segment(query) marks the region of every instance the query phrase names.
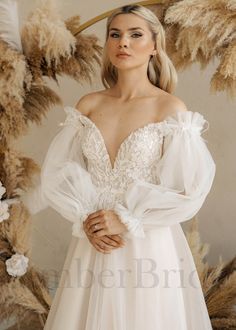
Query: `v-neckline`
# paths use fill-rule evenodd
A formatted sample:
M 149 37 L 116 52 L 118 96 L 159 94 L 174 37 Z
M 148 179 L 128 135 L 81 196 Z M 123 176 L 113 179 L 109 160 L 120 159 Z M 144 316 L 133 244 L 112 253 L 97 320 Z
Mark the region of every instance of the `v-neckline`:
M 72 107 L 72 109 L 88 122 L 90 124 L 91 124 L 96 131 L 100 138 L 102 142 L 103 148 L 108 160 L 110 169 L 112 171 L 114 171 L 116 167 L 117 160 L 122 149 L 125 144 L 129 139 L 140 131 L 141 131 L 153 126 L 153 127 L 157 126 L 158 127 L 163 125 L 166 123 L 166 119 L 162 120 L 164 121 L 155 122 L 151 122 L 140 127 L 132 131 L 123 139 L 118 148 L 117 151 L 113 164 L 112 163 L 111 159 L 105 140 L 101 131 L 93 121 L 87 116 L 82 113 L 76 108 Z

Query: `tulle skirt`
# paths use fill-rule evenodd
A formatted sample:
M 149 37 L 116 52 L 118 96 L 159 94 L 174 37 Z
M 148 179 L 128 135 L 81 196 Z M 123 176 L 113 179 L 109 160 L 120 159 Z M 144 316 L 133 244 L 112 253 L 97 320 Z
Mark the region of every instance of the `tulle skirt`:
M 190 249 L 181 226 L 177 224 L 169 227 L 159 227 L 146 232 L 146 238 L 127 239 L 124 247 L 113 250 L 110 254 L 103 254 L 97 251 L 86 238 L 80 238 L 72 237 L 60 280 L 44 329 L 49 330 L 154 330 L 208 330 L 212 328 L 199 279 Z

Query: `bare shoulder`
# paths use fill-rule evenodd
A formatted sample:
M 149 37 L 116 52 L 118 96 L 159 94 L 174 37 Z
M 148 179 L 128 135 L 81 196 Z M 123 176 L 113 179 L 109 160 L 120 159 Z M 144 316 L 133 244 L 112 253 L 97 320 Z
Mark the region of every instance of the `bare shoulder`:
M 188 109 L 186 105 L 181 99 L 176 96 L 172 95 L 169 94 L 169 95 L 165 97 L 162 103 L 163 109 L 163 117 L 165 117 L 175 115 L 179 112 L 184 112 L 188 111 Z
M 87 116 L 92 110 L 92 109 L 96 108 L 96 104 L 97 105 L 100 98 L 100 93 L 96 91 L 95 92 L 91 92 L 82 96 L 78 101 L 76 104 L 75 108 L 81 112 L 83 114 Z

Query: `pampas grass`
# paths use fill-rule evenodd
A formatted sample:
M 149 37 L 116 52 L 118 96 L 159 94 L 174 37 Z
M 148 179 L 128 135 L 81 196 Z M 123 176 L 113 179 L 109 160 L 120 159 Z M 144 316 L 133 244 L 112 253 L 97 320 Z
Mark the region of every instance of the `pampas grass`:
M 220 60 L 220 64 L 211 80 L 210 92 L 226 91 L 229 97 L 233 98 L 236 94 L 235 81 L 235 49 L 231 44 L 235 44 L 236 36 L 236 22 L 235 9 L 236 5 L 234 0 L 183 0 L 181 1 L 174 1 L 154 6 L 154 11 L 162 23 L 166 30 L 167 52 L 174 64 L 177 70 L 184 70 L 189 67 L 192 63 L 196 62 L 200 63 L 202 70 L 217 56 Z
M 51 303 L 51 298 L 47 290 L 48 285 L 45 277 L 30 264 L 26 273 L 22 276 L 18 278 L 12 278 L 6 271 L 6 266 L 5 261 L 11 257 L 16 252 L 24 255 L 30 258 L 30 242 L 29 242 L 31 227 L 31 222 L 29 213 L 22 203 L 19 200 L 19 202 L 10 206 L 10 218 L 0 223 L 0 265 L 1 285 L 0 308 L 0 321 L 8 320 L 14 316 L 19 322 L 26 318 L 30 320 L 33 315 L 44 315 L 44 320 L 46 319 Z
M 30 239 L 31 222 L 29 213 L 22 203 L 20 202 L 10 206 L 10 218 L 0 223 L 0 264 L 1 286 L 0 309 L 0 321 L 7 320 L 14 316 L 20 323 L 25 318 L 29 319 L 34 315 L 44 315 L 44 320 L 46 319 L 51 303 L 51 298 L 47 290 L 48 284 L 44 275 L 43 275 L 30 264 L 26 273 L 19 278 L 12 278 L 6 271 L 5 261 L 13 255 L 15 251 L 30 258 L 29 237 Z
M 43 117 L 46 117 L 46 115 L 50 108 L 57 105 L 62 105 L 62 101 L 58 95 L 51 89 L 44 84 L 40 84 L 34 83 L 33 85 L 32 83 L 30 90 L 27 91 L 25 96 L 25 100 L 23 105 L 25 112 L 25 118 L 27 122 L 34 122 L 38 124 L 40 124 L 42 120 Z
M 7 283 L 3 286 L 1 291 L 0 306 L 0 321 L 9 320 L 13 315 L 17 320 L 18 325 L 23 321 L 27 324 L 31 324 L 31 320 L 36 318 L 40 318 L 44 321 L 46 320 L 48 313 L 49 307 L 51 303 L 51 299 L 49 295 L 45 293 L 44 287 L 47 285 L 43 279 L 42 281 L 42 275 L 38 272 L 37 274 L 31 267 L 26 274 L 19 279 L 15 279 Z M 34 286 L 30 285 L 35 282 Z M 42 326 L 43 329 L 43 323 Z
M 84 81 L 88 81 L 92 85 L 92 78 L 95 73 L 95 68 L 93 64 L 95 62 L 100 65 L 101 64 L 100 57 L 102 53 L 102 48 L 97 43 L 97 37 L 93 36 L 88 36 L 78 35 L 77 38 L 76 50 L 73 57 L 68 60 L 62 60 L 60 65 L 57 68 L 57 74 L 66 74 L 72 77 L 79 82 Z
M 0 103 L 0 145 L 5 146 L 7 146 L 13 139 L 17 138 L 21 135 L 23 135 L 27 133 L 27 127 L 24 118 L 24 114 L 22 106 L 20 106 L 18 102 L 12 98 L 9 98 L 8 102 L 5 102 L 5 107 L 3 107 Z M 5 101 L 7 101 L 6 98 Z
M 94 35 L 87 36 L 83 35 L 74 35 L 80 23 L 79 16 L 75 16 L 64 21 L 60 18 L 58 11 L 55 6 L 55 0 L 50 0 L 49 2 L 41 1 L 41 5 L 37 10 L 32 13 L 22 29 L 22 36 L 23 50 L 26 57 L 33 76 L 33 80 L 37 82 L 42 82 L 42 77 L 47 76 L 58 82 L 57 76 L 62 75 L 68 75 L 80 83 L 87 80 L 91 83 L 95 70 L 94 64 L 101 64 L 100 61 L 102 47 L 98 45 L 98 38 Z
M 16 279 L 7 273 L 5 262 L 16 252 L 31 258 L 30 241 L 31 222 L 29 212 L 19 198 L 23 192 L 33 186 L 33 175 L 39 172 L 39 166 L 32 160 L 12 149 L 12 141 L 27 132 L 28 125 L 32 122 L 39 124 L 51 107 L 62 104 L 60 97 L 45 84 L 44 77 L 46 76 L 58 82 L 58 76 L 67 75 L 79 82 L 87 81 L 91 83 L 95 70 L 95 65 L 101 65 L 102 48 L 98 43 L 98 38 L 94 35 L 83 35 L 77 32 L 80 25 L 80 16 L 73 16 L 64 22 L 59 15 L 55 0 L 42 0 L 40 5 L 29 17 L 23 27 L 21 35 L 23 50 L 21 53 L 21 41 L 12 33 L 18 29 L 10 28 L 2 34 L 0 27 L 0 65 L 1 69 L 0 86 L 0 179 L 6 189 L 3 200 L 16 198 L 15 202 L 9 206 L 10 217 L 0 223 L 0 284 L 1 288 L 0 307 L 0 322 L 15 316 L 17 329 L 20 323 L 25 330 L 29 324 L 31 330 L 34 323 L 42 330 L 51 305 L 51 298 L 48 291 L 48 277 L 35 268 L 30 261 L 26 274 Z M 220 59 L 220 64 L 211 81 L 212 90 L 227 90 L 233 96 L 235 92 L 235 37 L 235 13 L 236 5 L 234 0 L 186 0 L 180 1 L 168 0 L 160 5 L 152 6 L 166 29 L 167 51 L 178 70 L 186 68 L 194 62 L 199 62 L 203 69 L 217 55 Z M 193 254 L 214 329 L 234 329 L 236 318 L 233 308 L 235 301 L 235 259 L 225 264 L 221 259 L 216 267 L 211 267 L 204 261 L 210 247 L 206 244 L 202 244 L 196 222 L 188 236 L 189 243 Z M 8 17 L 4 16 L 5 22 L 17 14 L 8 10 Z M 11 1 L 3 0 L 0 5 L 7 4 L 11 7 Z M 18 22 L 16 18 L 12 27 Z
M 209 245 L 201 242 L 198 226 L 197 218 L 195 217 L 191 224 L 190 229 L 186 234 L 187 239 L 194 259 L 203 291 L 210 318 L 212 323 L 213 329 L 235 329 L 236 325 L 236 312 L 235 308 L 236 300 L 236 257 L 228 262 L 223 262 L 221 257 L 216 266 L 212 267 L 204 260 L 209 250 Z
M 21 34 L 23 49 L 22 54 L 19 47 L 14 49 L 7 38 L 0 40 L 0 65 L 1 69 L 0 86 L 0 181 L 7 190 L 2 197 L 9 205 L 8 209 L 9 217 L 0 223 L 0 285 L 1 289 L 0 306 L 0 322 L 15 317 L 18 329 L 20 323 L 24 327 L 34 322 L 42 329 L 47 317 L 51 304 L 51 298 L 48 291 L 47 276 L 40 273 L 30 262 L 25 274 L 16 278 L 8 274 L 5 262 L 17 252 L 30 260 L 31 254 L 30 242 L 31 228 L 31 221 L 29 212 L 20 199 L 22 194 L 34 186 L 33 180 L 34 174 L 39 173 L 39 166 L 32 160 L 11 148 L 13 140 L 26 133 L 29 124 L 33 122 L 40 124 L 42 119 L 50 108 L 56 105 L 62 105 L 62 101 L 58 95 L 45 84 L 44 77 L 49 77 L 57 81 L 57 76 L 65 74 L 80 82 L 87 80 L 91 83 L 95 71 L 94 64 L 100 64 L 100 58 L 102 47 L 98 45 L 98 40 L 96 36 L 74 35 L 73 31 L 79 24 L 78 18 L 64 22 L 57 11 L 55 0 L 45 1 L 33 12 L 25 23 Z M 6 19 L 10 18 L 11 13 L 9 11 Z
M 25 84 L 29 84 L 30 77 L 29 72 L 27 76 L 27 65 L 24 56 L 16 51 L 10 48 L 5 42 L 0 40 L 0 65 L 1 69 L 0 82 L 0 102 L 3 107 L 9 103 L 9 98 L 14 98 L 15 102 L 18 102 L 19 105 L 22 105 L 24 96 L 24 88 Z
M 94 72 L 94 63 L 100 64 L 101 47 L 97 44 L 98 40 L 95 36 L 73 36 L 73 30 L 79 23 L 77 18 L 64 23 L 57 12 L 54 0 L 40 2 L 41 6 L 33 12 L 24 26 L 22 33 L 23 54 L 9 43 L 9 39 L 0 40 L 0 65 L 2 72 L 0 80 L 0 179 L 6 189 L 3 200 L 13 201 L 8 210 L 10 215 L 8 219 L 0 222 L 0 276 L 1 280 L 0 315 L 0 321 L 7 320 L 12 317 L 16 319 L 18 324 L 31 326 L 31 322 L 38 320 L 42 328 L 46 320 L 51 303 L 46 276 L 40 273 L 33 265 L 29 264 L 26 273 L 18 278 L 14 278 L 7 273 L 5 262 L 16 253 L 22 254 L 30 259 L 30 245 L 31 223 L 29 212 L 19 199 L 23 191 L 27 191 L 33 184 L 33 175 L 39 172 L 39 166 L 32 160 L 12 149 L 11 142 L 21 135 L 25 134 L 29 123 L 33 122 L 40 124 L 43 117 L 51 107 L 62 103 L 60 97 L 44 83 L 44 76 L 50 77 L 57 81 L 57 76 L 65 74 L 70 76 L 79 82 L 87 79 L 91 83 Z
M 24 26 L 22 30 L 22 41 L 24 53 L 26 56 L 30 58 L 33 52 L 38 49 L 40 50 L 48 65 L 50 66 L 53 60 L 57 64 L 60 60 L 61 57 L 70 57 L 75 49 L 76 40 L 70 32 L 66 28 L 65 23 L 61 19 L 56 6 L 56 2 L 53 0 L 47 1 L 41 1 L 40 7 L 35 10 L 30 16 Z
M 75 36 L 75 35 L 77 31 L 80 26 L 80 16 L 78 15 L 74 15 L 76 16 L 73 16 L 65 20 L 65 24 L 67 29 Z
M 10 141 L 12 137 L 16 138 L 21 135 L 26 133 L 26 129 L 27 129 L 24 118 L 24 111 L 22 107 L 24 100 L 25 91 L 29 86 L 31 82 L 31 77 L 30 73 L 27 69 L 27 65 L 24 56 L 8 46 L 5 42 L 0 40 L 0 65 L 1 69 L 0 82 L 0 144 L 5 144 Z
M 3 182 L 6 189 L 5 198 L 12 198 L 20 196 L 21 192 L 26 190 L 32 186 L 32 178 L 35 174 L 39 172 L 39 167 L 33 160 L 26 157 L 20 152 L 12 149 L 8 147 L 0 149 L 0 160 L 1 158 L 0 167 L 0 178 L 1 182 Z
M 236 38 L 235 41 L 230 44 L 225 48 L 223 53 L 221 56 L 221 60 L 216 72 L 213 76 L 211 82 L 211 86 L 212 90 L 215 90 L 220 91 L 224 90 L 224 86 L 227 86 L 228 93 L 229 93 L 231 97 L 233 97 L 235 93 L 236 89 Z M 221 81 L 224 81 L 224 85 L 220 84 Z
M 29 214 L 27 210 L 21 202 L 11 205 L 10 206 L 10 217 L 8 221 L 4 221 L 0 223 L 1 237 L 10 242 L 14 246 L 14 250 L 21 254 L 25 254 L 28 258 L 30 251 L 29 246 L 30 242 L 31 220 L 30 222 Z

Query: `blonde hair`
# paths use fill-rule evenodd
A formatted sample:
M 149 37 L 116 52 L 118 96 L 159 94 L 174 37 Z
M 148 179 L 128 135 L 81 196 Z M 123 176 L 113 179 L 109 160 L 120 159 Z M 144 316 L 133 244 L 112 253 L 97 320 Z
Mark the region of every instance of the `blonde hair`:
M 136 15 L 144 19 L 148 24 L 153 37 L 156 47 L 156 55 L 151 55 L 148 66 L 147 74 L 149 79 L 152 84 L 156 86 L 169 93 L 173 93 L 177 84 L 177 75 L 176 70 L 172 62 L 168 56 L 166 52 L 166 47 L 165 32 L 163 27 L 156 15 L 150 10 L 143 6 L 139 5 L 127 5 L 119 8 L 112 12 L 112 14 L 108 17 L 106 27 L 106 39 L 103 51 L 101 71 L 101 78 L 103 85 L 107 88 L 114 86 L 117 82 L 118 76 L 117 68 L 111 63 L 108 57 L 106 49 L 106 44 L 109 34 L 109 28 L 112 21 L 117 15 L 123 14 L 127 14 L 131 13 Z

